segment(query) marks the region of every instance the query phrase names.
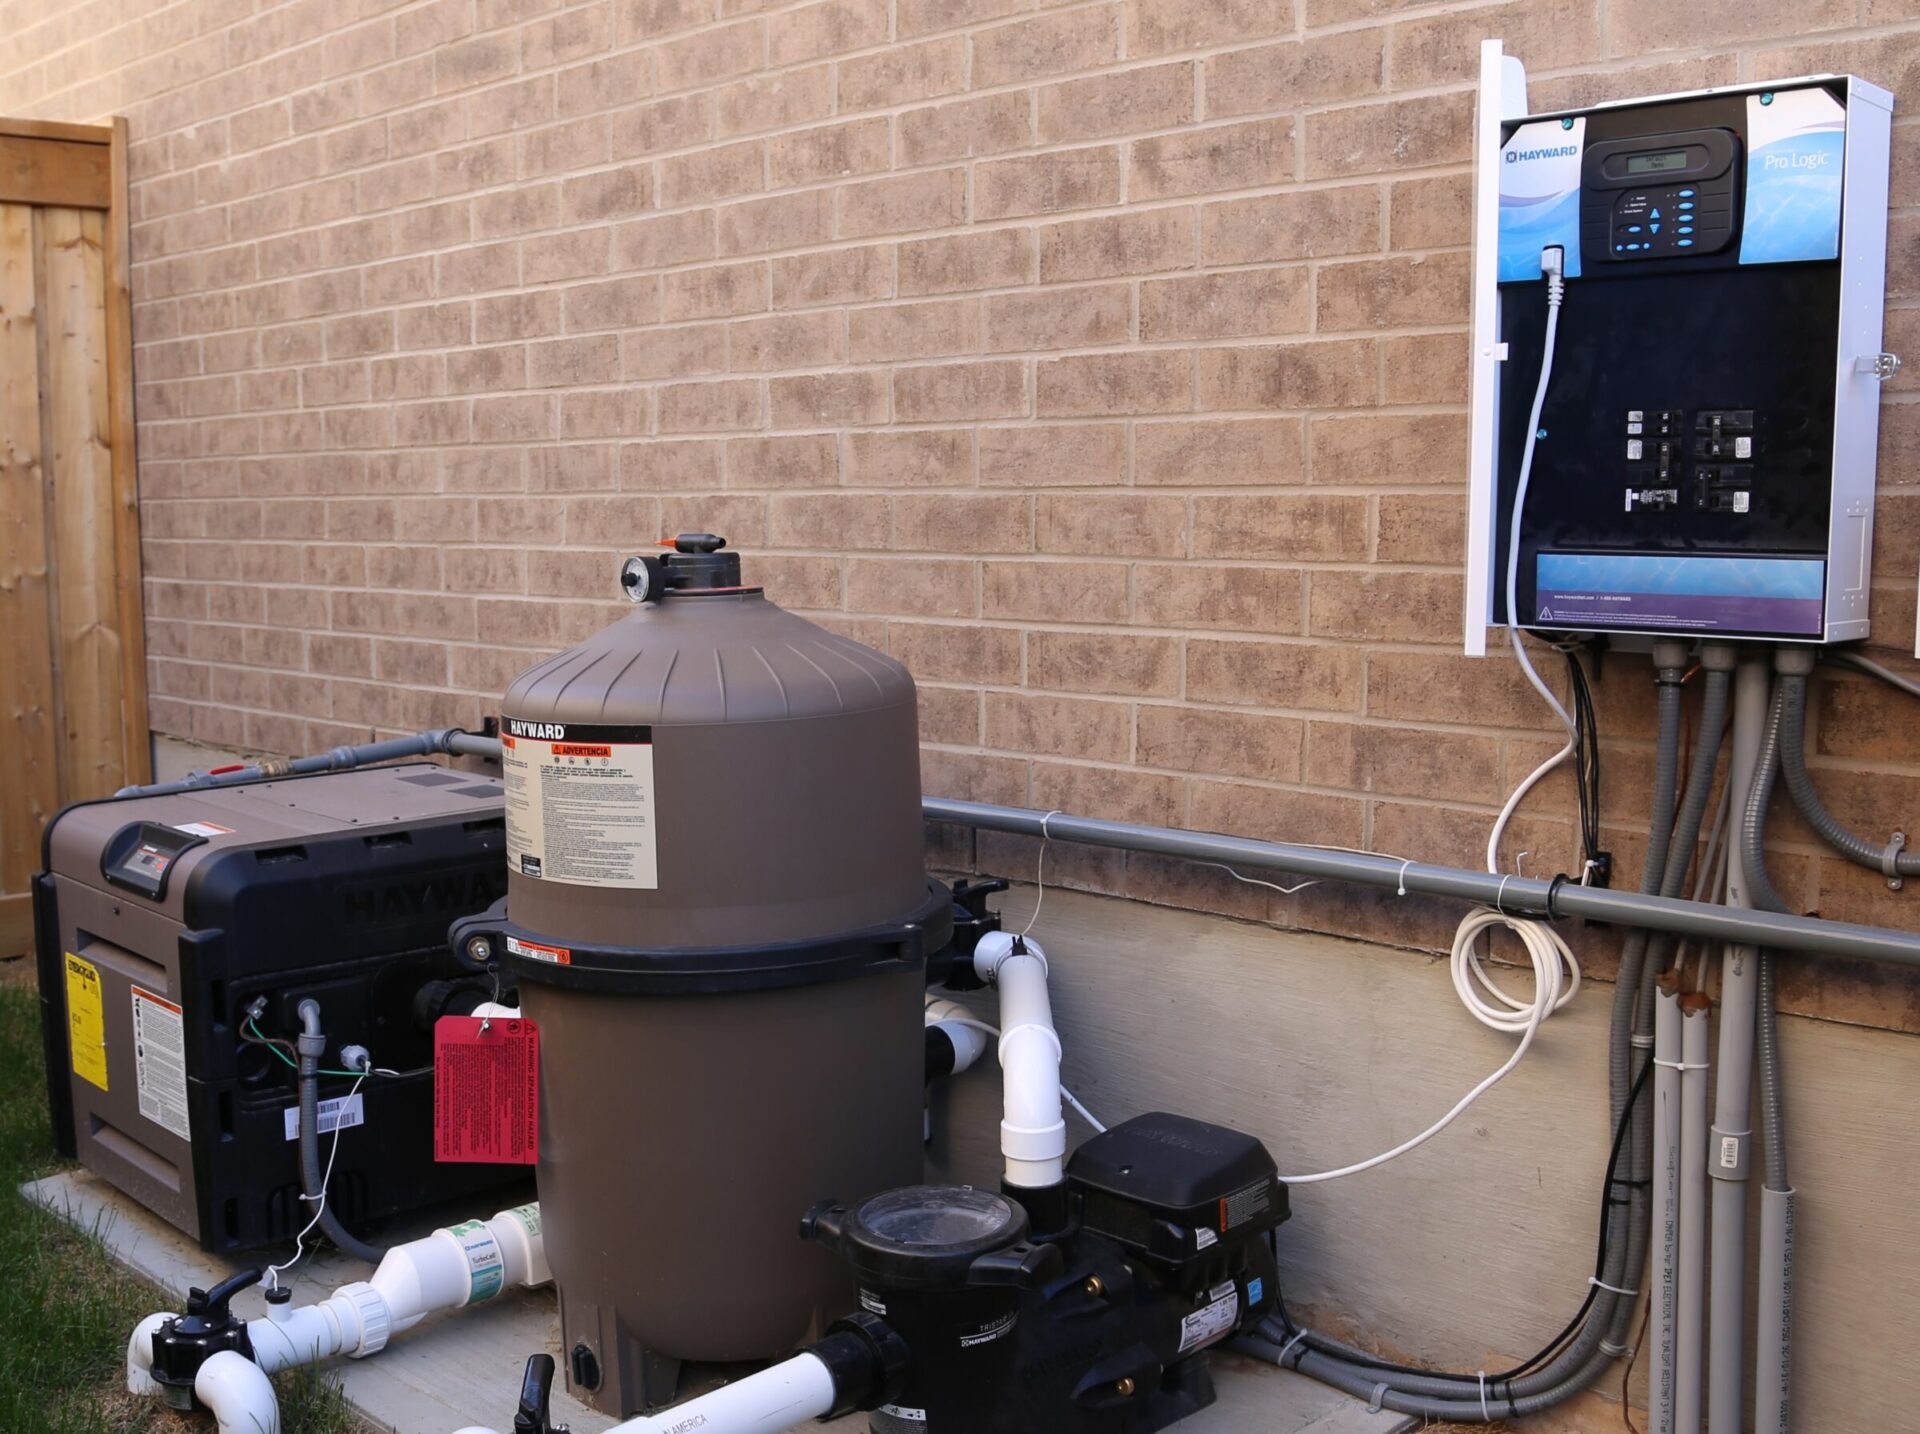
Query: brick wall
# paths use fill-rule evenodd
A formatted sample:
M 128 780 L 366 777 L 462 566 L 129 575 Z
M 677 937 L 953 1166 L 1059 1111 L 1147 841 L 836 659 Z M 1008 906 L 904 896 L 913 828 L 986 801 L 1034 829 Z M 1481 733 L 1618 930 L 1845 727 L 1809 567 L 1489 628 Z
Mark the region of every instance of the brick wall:
M 610 620 L 617 557 L 679 527 L 725 532 L 778 600 L 900 655 L 922 679 L 930 791 L 1476 863 L 1498 800 L 1547 750 L 1542 712 L 1506 660 L 1460 658 L 1470 88 L 1479 38 L 1500 34 L 1530 66 L 1537 106 L 1848 68 L 1912 97 L 1920 12 L 1899 0 L 1389 4 L 1389 0 L 585 0 L 97 0 L 0 2 L 0 111 L 51 117 L 131 116 L 139 430 L 154 722 L 163 733 L 280 752 L 479 717 L 516 669 Z M 1432 908 L 1321 889 L 1286 897 L 1189 869 L 1064 850 L 1058 880 L 1257 917 L 1431 944 L 1451 928 Z M 1904 702 L 1852 679 L 1821 688 L 1815 742 L 1831 802 L 1860 827 L 1882 833 L 1920 814 L 1920 761 Z M 1874 622 L 1887 645 L 1908 644 L 1920 532 L 1911 381 L 1895 383 L 1887 413 Z M 1613 845 L 1631 867 L 1650 725 L 1644 662 L 1617 658 L 1602 685 Z M 1909 921 L 1912 901 L 1822 855 L 1782 819 L 1778 880 L 1806 906 L 1862 920 Z M 1920 151 L 1897 130 L 1891 347 L 1918 348 Z M 1905 991 L 1828 982 L 1796 989 L 1802 1008 L 1920 1026 Z M 1543 793 L 1516 832 L 1533 871 L 1571 863 L 1570 789 Z M 986 841 L 949 855 L 1025 872 L 1031 847 Z

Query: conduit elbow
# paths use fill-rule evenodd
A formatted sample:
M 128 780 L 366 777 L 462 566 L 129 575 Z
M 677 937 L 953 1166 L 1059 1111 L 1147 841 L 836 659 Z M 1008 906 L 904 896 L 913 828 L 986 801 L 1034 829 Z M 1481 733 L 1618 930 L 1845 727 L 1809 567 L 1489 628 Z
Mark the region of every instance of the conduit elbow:
M 153 1359 L 153 1337 L 160 1327 L 177 1316 L 163 1312 L 149 1315 L 137 1323 L 129 1338 L 127 1349 L 127 1389 L 130 1394 L 145 1397 L 158 1395 L 161 1391 L 158 1382 L 152 1377 L 151 1370 Z
M 228 1350 L 215 1353 L 202 1365 L 194 1380 L 195 1398 L 216 1416 L 218 1434 L 280 1434 L 280 1421 L 277 1400 L 269 1377 L 257 1364 L 236 1352 Z

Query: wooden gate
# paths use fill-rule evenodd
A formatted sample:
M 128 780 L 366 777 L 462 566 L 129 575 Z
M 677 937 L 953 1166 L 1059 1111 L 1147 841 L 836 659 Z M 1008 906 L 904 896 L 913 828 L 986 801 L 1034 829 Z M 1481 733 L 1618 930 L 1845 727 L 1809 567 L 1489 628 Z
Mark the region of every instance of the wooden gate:
M 149 779 L 149 762 L 135 475 L 124 120 L 104 127 L 0 119 L 0 957 L 30 946 L 29 878 L 38 867 L 41 826 L 62 804 Z

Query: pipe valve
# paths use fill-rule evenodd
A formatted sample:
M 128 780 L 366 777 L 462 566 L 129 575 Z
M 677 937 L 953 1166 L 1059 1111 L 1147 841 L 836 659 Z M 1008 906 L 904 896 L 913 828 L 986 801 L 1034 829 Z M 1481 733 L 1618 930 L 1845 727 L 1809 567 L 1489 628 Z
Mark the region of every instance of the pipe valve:
M 229 1350 L 251 1361 L 255 1358 L 246 1323 L 232 1315 L 229 1304 L 233 1296 L 259 1283 L 264 1272 L 256 1268 L 239 1272 L 209 1290 L 191 1289 L 185 1314 L 167 1319 L 152 1335 L 152 1375 L 169 1407 L 185 1412 L 202 1406 L 195 1396 L 195 1381 L 202 1367 L 215 1355 Z
M 512 1426 L 514 1434 L 570 1434 L 566 1426 L 556 1426 L 551 1423 L 550 1401 L 556 1366 L 551 1354 L 537 1353 L 529 1358 L 525 1370 L 518 1404 Z

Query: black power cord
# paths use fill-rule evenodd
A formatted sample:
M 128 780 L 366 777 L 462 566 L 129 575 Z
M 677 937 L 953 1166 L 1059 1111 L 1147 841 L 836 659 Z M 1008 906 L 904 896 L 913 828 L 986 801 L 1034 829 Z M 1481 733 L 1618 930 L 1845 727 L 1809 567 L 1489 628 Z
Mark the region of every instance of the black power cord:
M 1611 854 L 1601 848 L 1601 761 L 1599 731 L 1589 680 L 1578 649 L 1570 646 L 1563 649 L 1567 664 L 1572 714 L 1575 724 L 1575 772 L 1581 833 L 1582 879 L 1589 884 L 1605 886 L 1611 883 Z
M 1289 1340 L 1297 1339 L 1311 1350 L 1357 1366 L 1387 1373 L 1458 1381 L 1466 1388 L 1491 1389 L 1502 1382 L 1510 1387 L 1501 1397 L 1511 1399 L 1511 1382 L 1533 1371 L 1555 1356 L 1579 1330 L 1600 1293 L 1599 1283 L 1592 1283 L 1576 1313 L 1553 1339 L 1527 1360 L 1509 1370 L 1486 1376 L 1410 1366 L 1330 1346 L 1311 1332 L 1295 1324 L 1286 1307 L 1283 1291 L 1276 1281 L 1276 1314 Z M 1602 1280 L 1610 1247 L 1611 1209 L 1628 1203 L 1615 1192 L 1638 1183 L 1617 1179 L 1617 1172 L 1632 1117 L 1654 1065 L 1650 1059 L 1643 1063 L 1615 1129 L 1605 1173 L 1594 1280 Z M 1268 1236 L 1278 1258 L 1277 1229 Z

